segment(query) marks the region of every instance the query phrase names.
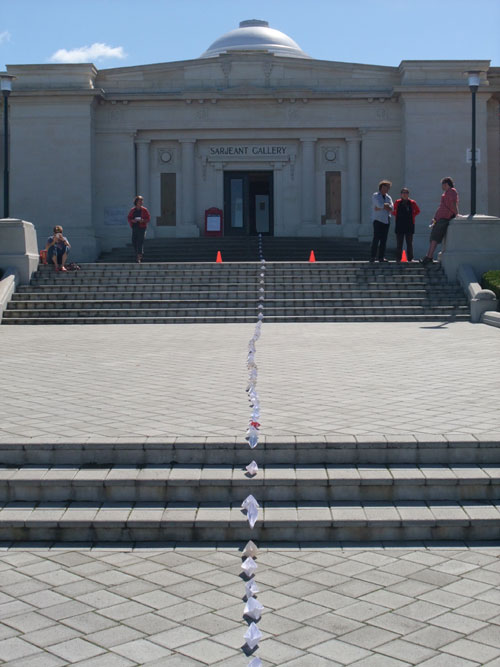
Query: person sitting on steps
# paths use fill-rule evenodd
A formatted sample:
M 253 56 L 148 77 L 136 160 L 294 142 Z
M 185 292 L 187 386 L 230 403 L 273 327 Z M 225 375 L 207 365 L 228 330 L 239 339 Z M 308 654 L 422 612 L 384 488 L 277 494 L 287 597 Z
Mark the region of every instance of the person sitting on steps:
M 53 228 L 53 235 L 48 238 L 45 249 L 47 256 L 47 262 L 50 263 L 52 261 L 55 266 L 55 270 L 65 272 L 67 271 L 65 265 L 68 253 L 71 247 L 67 238 L 63 236 L 63 227 L 58 225 Z

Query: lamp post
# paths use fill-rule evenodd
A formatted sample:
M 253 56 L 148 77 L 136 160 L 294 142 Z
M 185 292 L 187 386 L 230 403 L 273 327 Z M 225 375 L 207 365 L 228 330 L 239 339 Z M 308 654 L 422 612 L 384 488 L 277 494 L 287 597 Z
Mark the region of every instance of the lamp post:
M 470 205 L 471 210 L 469 215 L 474 216 L 476 213 L 476 95 L 480 82 L 480 71 L 470 71 L 468 74 L 468 82 L 472 97 L 472 138 L 471 161 L 471 182 Z
M 3 186 L 4 208 L 4 218 L 9 218 L 9 124 L 8 113 L 9 107 L 8 102 L 8 98 L 12 89 L 12 82 L 16 77 L 5 72 L 0 72 L 0 87 L 3 97 L 3 120 L 4 142 L 4 173 Z

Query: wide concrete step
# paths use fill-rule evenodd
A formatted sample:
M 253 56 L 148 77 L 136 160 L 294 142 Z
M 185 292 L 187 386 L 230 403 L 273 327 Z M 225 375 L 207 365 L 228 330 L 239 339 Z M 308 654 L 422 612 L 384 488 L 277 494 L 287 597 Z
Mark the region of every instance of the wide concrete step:
M 206 272 L 215 273 L 231 273 L 237 271 L 241 273 L 248 273 L 258 270 L 261 266 L 261 262 L 257 261 L 247 262 L 225 262 L 219 263 L 213 262 L 184 263 L 176 262 L 160 262 L 145 264 L 140 264 L 129 262 L 110 264 L 82 263 L 79 271 L 71 271 L 61 274 L 61 278 L 86 273 L 99 275 L 103 273 L 135 275 L 156 272 L 194 274 Z M 418 263 L 405 264 L 389 263 L 380 265 L 367 262 L 282 262 L 274 262 L 266 261 L 266 271 L 277 273 L 287 272 L 291 273 L 304 272 L 315 274 L 338 272 L 338 273 L 353 272 L 360 274 L 385 274 L 396 273 L 400 275 L 414 274 L 429 275 L 442 272 L 439 263 L 424 266 Z M 37 271 L 39 275 L 59 275 L 52 265 L 39 265 Z
M 179 281 L 156 278 L 133 281 L 110 279 L 104 278 L 100 280 L 67 280 L 62 281 L 40 280 L 20 289 L 20 293 L 43 291 L 65 292 L 76 290 L 108 291 L 113 290 L 133 292 L 137 290 L 170 291 L 209 290 L 224 290 L 235 291 L 240 290 L 244 287 L 248 290 L 256 292 L 261 285 L 254 278 L 246 280 L 196 280 L 191 278 Z M 433 282 L 417 280 L 409 281 L 388 280 L 358 281 L 344 277 L 338 280 L 325 278 L 320 280 L 266 280 L 265 285 L 266 293 L 275 290 L 285 291 L 289 293 L 296 290 L 307 292 L 319 290 L 330 290 L 338 293 L 347 290 L 355 291 L 380 290 L 388 291 L 399 290 L 409 291 L 416 290 L 425 290 L 431 293 L 447 293 L 462 294 L 461 290 L 455 285 L 448 285 L 438 281 Z
M 294 466 L 274 465 L 270 464 L 263 467 L 251 478 L 241 466 L 177 465 L 140 467 L 132 466 L 95 467 L 47 466 L 0 467 L 0 503 L 19 502 L 127 502 L 132 503 L 143 502 L 236 503 L 251 493 L 263 502 L 297 502 L 310 501 L 326 503 L 339 501 L 392 503 L 404 500 L 424 501 L 443 500 L 456 502 L 470 500 L 500 502 L 500 465 L 456 465 L 450 466 L 372 465 L 344 466 L 340 465 Z
M 94 315 L 102 317 L 114 316 L 129 317 L 152 316 L 161 317 L 184 316 L 243 316 L 256 314 L 257 301 L 251 304 L 230 303 L 226 301 L 201 303 L 196 301 L 188 302 L 181 301 L 138 303 L 127 302 L 122 304 L 112 301 L 91 303 L 86 301 L 68 303 L 64 302 L 40 302 L 39 307 L 32 308 L 34 313 L 42 313 L 41 317 L 52 317 L 60 315 L 67 317 L 90 317 Z M 291 315 L 333 315 L 431 315 L 435 313 L 444 314 L 467 309 L 466 305 L 439 305 L 415 303 L 410 301 L 392 305 L 383 303 L 379 305 L 367 301 L 358 305 L 348 300 L 337 304 L 327 300 L 292 301 L 272 304 L 266 299 L 264 311 L 266 316 Z M 3 314 L 8 318 L 14 316 L 17 311 L 10 309 Z
M 258 300 L 256 295 L 243 297 L 231 296 L 202 298 L 200 294 L 199 298 L 130 299 L 107 298 L 95 299 L 69 297 L 52 300 L 25 300 L 17 299 L 10 304 L 9 312 L 31 310 L 38 312 L 51 311 L 75 311 L 86 312 L 90 310 L 124 310 L 133 315 L 139 310 L 152 311 L 167 314 L 173 310 L 184 309 L 202 310 L 216 308 L 218 312 L 224 312 L 228 309 L 240 308 L 255 309 Z M 263 301 L 264 309 L 271 312 L 276 308 L 297 309 L 333 309 L 334 314 L 339 309 L 350 308 L 355 314 L 360 308 L 367 309 L 419 308 L 424 310 L 436 307 L 450 307 L 450 301 L 438 298 L 430 299 L 425 297 L 375 298 L 355 297 L 347 298 L 290 296 L 286 298 L 275 298 L 267 296 Z M 466 306 L 461 299 L 459 304 L 451 304 Z
M 142 284 L 161 283 L 167 285 L 175 285 L 188 283 L 210 286 L 214 284 L 233 285 L 258 284 L 258 271 L 247 274 L 224 273 L 204 274 L 185 274 L 175 275 L 171 273 L 162 273 L 154 271 L 148 274 L 141 273 L 134 276 L 116 275 L 105 273 L 101 275 L 84 273 L 70 274 L 66 273 L 46 274 L 34 277 L 31 284 L 50 285 L 79 285 L 83 284 L 94 285 L 102 281 L 110 285 Z M 438 274 L 428 277 L 418 274 L 409 275 L 404 277 L 394 273 L 382 274 L 359 275 L 355 273 L 344 272 L 342 273 L 326 273 L 314 275 L 303 273 L 292 274 L 278 273 L 274 275 L 266 273 L 266 286 L 303 284 L 307 285 L 328 284 L 341 285 L 346 283 L 362 286 L 380 283 L 384 284 L 390 283 L 396 286 L 411 285 L 447 285 L 446 281 Z
M 198 317 L 181 316 L 173 317 L 87 317 L 75 318 L 58 316 L 53 318 L 18 317 L 2 320 L 2 325 L 96 325 L 103 324 L 107 325 L 120 324 L 192 324 L 203 323 L 207 324 L 226 323 L 249 323 L 255 321 L 255 317 L 248 316 L 236 317 L 230 316 Z M 451 319 L 455 321 L 469 321 L 469 315 L 455 315 L 451 317 L 445 313 L 433 315 L 403 315 L 399 316 L 393 315 L 324 316 L 320 315 L 302 316 L 276 316 L 267 318 L 267 322 L 330 322 L 335 323 L 350 322 L 442 322 Z
M 118 264 L 106 264 L 82 263 L 79 271 L 70 271 L 59 274 L 51 265 L 39 265 L 37 275 L 53 275 L 61 278 L 86 274 L 100 275 L 104 273 L 115 275 L 134 275 L 155 273 L 185 274 L 214 273 L 249 273 L 259 270 L 262 262 L 226 262 L 218 263 L 214 262 L 186 263 L 161 262 L 146 264 L 139 264 L 130 262 Z M 266 262 L 266 270 L 275 273 L 309 273 L 314 275 L 328 273 L 345 273 L 352 272 L 362 275 L 381 275 L 388 274 L 409 275 L 431 275 L 435 273 L 441 273 L 440 265 L 436 264 L 424 266 L 418 263 L 406 264 L 389 263 L 380 265 L 363 262 Z
M 121 286 L 112 286 L 105 289 L 80 285 L 69 288 L 62 286 L 55 286 L 51 289 L 47 288 L 43 289 L 21 290 L 13 295 L 12 302 L 47 301 L 65 299 L 88 299 L 92 300 L 107 299 L 156 299 L 160 300 L 169 299 L 173 296 L 191 299 L 196 298 L 201 300 L 209 298 L 222 299 L 226 298 L 257 299 L 256 286 L 249 289 L 238 289 L 237 285 L 231 289 L 225 286 L 211 288 L 207 287 L 195 289 L 190 285 L 171 286 L 167 288 L 160 286 L 156 289 L 146 286 L 134 286 L 128 289 Z M 453 297 L 464 299 L 464 294 L 454 287 L 447 287 L 437 292 L 419 288 L 393 289 L 383 289 L 363 288 L 337 290 L 332 286 L 324 285 L 319 288 L 303 289 L 293 286 L 289 289 L 266 289 L 265 294 L 266 299 L 309 298 L 382 298 L 387 299 L 416 298 L 434 300 Z
M 150 466 L 194 465 L 199 466 L 246 466 L 253 457 L 260 466 L 274 465 L 299 466 L 320 465 L 355 466 L 368 465 L 391 466 L 406 464 L 414 466 L 500 466 L 500 433 L 481 438 L 468 435 L 390 436 L 334 436 L 313 437 L 301 436 L 279 437 L 263 436 L 253 453 L 242 439 L 213 437 L 171 438 L 139 438 L 127 437 L 102 440 L 98 438 L 69 439 L 55 436 L 38 440 L 3 436 L 0 441 L 0 460 L 4 466 L 19 468 L 26 466 L 98 466 L 102 467 L 125 466 L 139 467 Z
M 239 503 L 226 504 L 154 503 L 7 503 L 0 510 L 0 541 L 116 541 L 241 541 L 251 539 L 271 541 L 314 541 L 465 540 L 498 540 L 500 536 L 500 506 L 498 502 L 400 501 L 396 503 L 346 502 L 324 503 L 293 502 L 289 503 L 262 502 L 256 526 L 251 530 Z

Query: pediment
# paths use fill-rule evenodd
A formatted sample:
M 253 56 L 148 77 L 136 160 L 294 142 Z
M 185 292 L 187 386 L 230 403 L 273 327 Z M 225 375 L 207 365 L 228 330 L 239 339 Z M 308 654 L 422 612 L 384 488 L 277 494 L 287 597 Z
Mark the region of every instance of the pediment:
M 99 70 L 95 86 L 107 92 L 136 93 L 155 91 L 159 93 L 187 93 L 209 91 L 225 94 L 242 90 L 253 91 L 261 90 L 274 91 L 301 90 L 305 92 L 338 91 L 349 92 L 386 89 L 398 84 L 400 77 L 398 68 L 368 65 L 282 57 L 270 54 L 243 53 L 238 52 L 217 57 L 134 67 Z

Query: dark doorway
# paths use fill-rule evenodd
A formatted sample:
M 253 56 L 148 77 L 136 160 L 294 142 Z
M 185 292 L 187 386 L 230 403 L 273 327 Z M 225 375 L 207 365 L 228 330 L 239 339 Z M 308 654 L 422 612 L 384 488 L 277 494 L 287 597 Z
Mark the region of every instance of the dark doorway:
M 225 235 L 256 235 L 260 233 L 264 235 L 273 235 L 273 171 L 260 171 L 258 172 L 224 172 L 224 229 Z

